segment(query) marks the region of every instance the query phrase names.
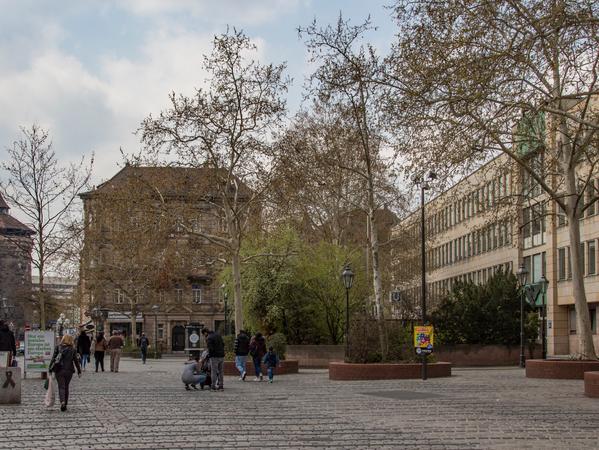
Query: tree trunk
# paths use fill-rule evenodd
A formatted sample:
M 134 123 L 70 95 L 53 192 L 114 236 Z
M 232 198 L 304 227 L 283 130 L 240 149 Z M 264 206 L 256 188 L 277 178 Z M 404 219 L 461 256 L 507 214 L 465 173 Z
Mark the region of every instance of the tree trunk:
M 135 304 L 132 303 L 131 308 L 131 319 L 130 317 L 131 325 L 131 331 L 130 335 L 131 341 L 131 345 L 136 345 L 136 336 L 137 338 L 136 329 L 136 318 L 137 314 L 136 311 Z
M 238 249 L 233 253 L 232 260 L 232 272 L 234 288 L 234 292 L 235 324 L 235 335 L 239 333 L 239 331 L 243 329 L 243 307 L 242 300 L 241 277 L 241 263 Z
M 387 356 L 387 345 L 386 332 L 384 318 L 384 313 L 382 301 L 382 283 L 379 262 L 379 252 L 378 231 L 376 228 L 375 211 L 372 205 L 369 209 L 368 220 L 370 228 L 370 241 L 372 260 L 372 265 L 373 281 L 375 302 L 377 323 L 379 335 L 379 340 L 382 359 L 385 361 Z
M 43 264 L 40 264 L 38 270 L 39 284 L 38 297 L 40 313 L 40 330 L 45 330 L 46 328 L 45 300 L 44 277 L 43 268 Z

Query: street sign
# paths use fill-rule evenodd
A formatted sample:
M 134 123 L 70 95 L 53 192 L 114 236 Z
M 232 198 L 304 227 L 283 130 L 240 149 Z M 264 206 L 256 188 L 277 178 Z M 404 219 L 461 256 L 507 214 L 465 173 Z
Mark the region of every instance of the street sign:
M 24 372 L 47 372 L 53 354 L 55 342 L 54 331 L 27 331 L 25 334 Z
M 433 352 L 434 338 L 434 333 L 433 326 L 414 326 L 414 344 L 415 350 L 418 355 L 425 354 L 429 354 Z

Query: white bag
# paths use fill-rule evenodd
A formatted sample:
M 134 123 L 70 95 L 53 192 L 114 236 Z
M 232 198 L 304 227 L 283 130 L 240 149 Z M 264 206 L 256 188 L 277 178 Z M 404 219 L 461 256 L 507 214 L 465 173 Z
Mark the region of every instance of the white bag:
M 53 374 L 49 373 L 48 374 L 49 380 L 47 392 L 45 398 L 45 405 L 48 409 L 54 405 L 55 401 L 56 394 L 55 381 Z

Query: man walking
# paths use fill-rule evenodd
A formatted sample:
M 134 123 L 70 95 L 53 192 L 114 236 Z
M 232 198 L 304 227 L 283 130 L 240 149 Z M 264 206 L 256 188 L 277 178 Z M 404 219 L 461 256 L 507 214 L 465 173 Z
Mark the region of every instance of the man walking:
M 209 360 L 211 365 L 211 390 L 215 391 L 224 389 L 224 379 L 223 366 L 225 353 L 224 346 L 224 342 L 221 336 L 217 333 L 204 328 L 202 333 L 206 339 Z
M 119 372 L 119 366 L 121 351 L 124 345 L 124 341 L 119 332 L 113 331 L 112 335 L 108 341 L 108 348 L 110 352 L 110 368 L 111 372 Z
M 240 330 L 240 331 L 235 340 L 234 345 L 235 359 L 235 363 L 236 367 L 240 374 L 240 380 L 245 381 L 246 375 L 246 364 L 247 356 L 249 352 L 249 343 L 250 339 L 248 335 L 244 330 Z
M 7 364 L 10 366 L 12 363 L 12 359 L 16 357 L 16 343 L 15 338 L 13 333 L 6 322 L 0 320 L 0 351 L 9 352 L 9 361 L 3 361 L 3 364 Z
M 147 353 L 149 345 L 149 341 L 145 334 L 146 333 L 142 333 L 138 344 L 139 347 L 141 352 L 142 363 L 146 365 Z

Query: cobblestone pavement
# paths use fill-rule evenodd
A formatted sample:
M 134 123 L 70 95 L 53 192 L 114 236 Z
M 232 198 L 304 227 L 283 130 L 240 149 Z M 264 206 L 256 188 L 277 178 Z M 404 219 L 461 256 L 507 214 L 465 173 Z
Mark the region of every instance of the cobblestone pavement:
M 472 448 L 519 449 L 553 448 L 566 449 L 599 448 L 599 400 L 583 397 L 583 381 L 526 379 L 522 370 L 515 368 L 480 369 L 454 369 L 454 377 L 442 379 L 363 382 L 331 382 L 325 370 L 302 370 L 300 374 L 275 377 L 275 383 L 241 382 L 231 376 L 226 378 L 224 392 L 185 391 L 179 377 L 182 361 L 166 359 L 142 365 L 139 361 L 123 360 L 120 373 L 101 373 L 85 372 L 82 378 L 73 380 L 69 410 L 62 414 L 57 407 L 46 409 L 43 405 L 44 392 L 40 378 L 23 380 L 23 405 L 0 407 L 0 448 L 21 449 L 93 449 L 264 448 L 275 447 L 298 448 L 411 448 L 466 449 Z

